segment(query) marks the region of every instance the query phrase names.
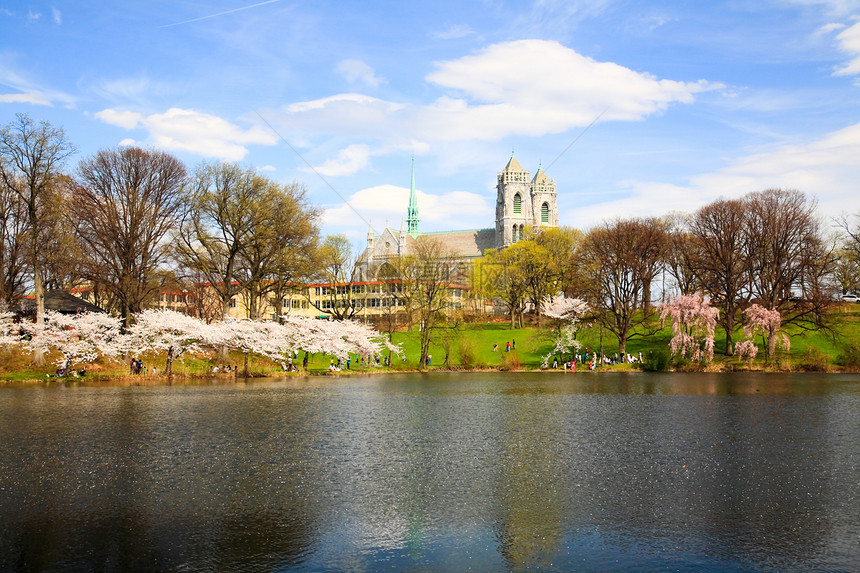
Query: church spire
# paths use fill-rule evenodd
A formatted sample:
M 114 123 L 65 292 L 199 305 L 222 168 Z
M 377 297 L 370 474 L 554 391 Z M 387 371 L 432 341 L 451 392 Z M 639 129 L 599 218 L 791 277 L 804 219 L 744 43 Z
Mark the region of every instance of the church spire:
M 415 188 L 414 165 L 414 154 L 412 160 L 411 185 L 407 218 L 408 234 L 416 239 L 419 233 L 418 226 L 419 221 L 418 214 L 418 210 L 417 197 Z

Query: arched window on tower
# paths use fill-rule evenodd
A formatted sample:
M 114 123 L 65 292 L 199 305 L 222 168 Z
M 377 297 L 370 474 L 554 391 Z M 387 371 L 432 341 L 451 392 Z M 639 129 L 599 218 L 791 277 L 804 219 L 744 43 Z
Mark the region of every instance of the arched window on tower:
M 513 202 L 513 214 L 521 214 L 522 210 L 522 202 L 521 197 L 519 193 L 514 195 Z
M 512 243 L 516 243 L 519 239 L 518 234 L 518 226 L 514 224 L 512 231 Z
M 549 207 L 548 203 L 544 202 L 541 207 L 541 222 L 544 223 L 549 223 Z

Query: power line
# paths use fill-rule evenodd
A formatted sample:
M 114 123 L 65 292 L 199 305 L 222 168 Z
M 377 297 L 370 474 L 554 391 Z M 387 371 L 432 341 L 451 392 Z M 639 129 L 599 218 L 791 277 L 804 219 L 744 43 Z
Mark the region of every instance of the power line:
M 606 108 L 596 116 L 592 122 L 582 130 L 564 150 L 546 167 L 545 171 L 549 170 L 583 135 L 605 114 L 608 108 Z
M 258 111 L 254 110 L 254 112 L 298 157 L 340 198 L 358 217 L 372 229 L 370 222 L 363 217 L 360 212 L 353 207 L 348 200 L 323 177 L 301 154 L 298 150 L 294 147 L 276 130 L 272 124 L 263 117 Z

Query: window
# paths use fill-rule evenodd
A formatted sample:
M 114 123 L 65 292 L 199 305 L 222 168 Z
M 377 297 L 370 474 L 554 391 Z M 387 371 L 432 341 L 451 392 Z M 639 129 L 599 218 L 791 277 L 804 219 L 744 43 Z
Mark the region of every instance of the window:
M 515 224 L 513 227 L 512 234 L 512 242 L 514 243 L 518 242 L 519 239 L 518 234 L 518 228 Z
M 380 302 L 378 298 L 371 298 L 368 305 L 369 307 L 376 308 L 380 306 L 379 302 Z
M 326 301 L 322 301 L 321 307 L 323 310 L 327 310 L 332 308 L 332 302 L 328 300 L 324 300 Z
M 291 303 L 292 303 L 291 306 L 293 309 L 297 309 L 300 308 L 300 305 L 302 301 L 296 300 L 292 300 Z
M 541 222 L 544 223 L 549 223 L 549 209 L 548 202 L 547 204 L 546 202 L 542 204 L 541 209 Z
M 514 195 L 513 202 L 513 214 L 521 214 L 522 210 L 522 202 L 521 197 L 519 193 Z

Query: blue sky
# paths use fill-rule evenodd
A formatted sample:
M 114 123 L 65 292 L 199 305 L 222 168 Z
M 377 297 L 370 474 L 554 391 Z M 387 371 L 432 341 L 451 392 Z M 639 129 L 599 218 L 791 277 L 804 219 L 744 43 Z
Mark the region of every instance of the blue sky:
M 398 229 L 407 207 L 411 159 L 414 154 L 422 231 L 480 228 L 494 225 L 495 178 L 513 152 L 532 176 L 540 164 L 557 184 L 561 223 L 585 230 L 612 216 L 663 215 L 673 210 L 692 211 L 709 201 L 773 187 L 796 188 L 816 197 L 822 217 L 860 212 L 860 0 L 778 0 L 705 2 L 559 1 L 312 2 L 223 0 L 214 2 L 18 2 L 0 7 L 0 122 L 7 123 L 20 111 L 63 127 L 78 150 L 67 168 L 99 150 L 132 143 L 172 151 L 192 168 L 204 161 L 232 160 L 256 167 L 275 180 L 304 182 L 313 202 L 325 209 L 324 233 L 343 232 L 361 242 L 370 220 L 378 233 L 387 224 Z

